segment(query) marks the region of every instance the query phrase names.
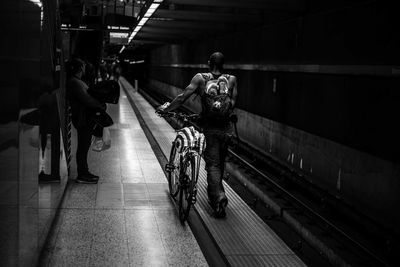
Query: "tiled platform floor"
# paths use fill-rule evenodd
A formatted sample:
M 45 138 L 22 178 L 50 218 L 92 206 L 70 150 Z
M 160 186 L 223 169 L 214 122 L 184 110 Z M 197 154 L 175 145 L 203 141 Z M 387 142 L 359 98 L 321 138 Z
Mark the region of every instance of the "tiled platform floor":
M 92 151 L 88 154 L 90 171 L 101 176 L 98 185 L 87 185 L 73 183 L 76 176 L 75 164 L 72 165 L 72 174 L 59 214 L 40 260 L 40 266 L 208 266 L 206 261 L 189 227 L 181 225 L 167 191 L 167 182 L 164 174 L 155 156 L 122 89 L 119 105 L 108 105 L 108 112 L 112 117 L 115 123 L 111 128 L 112 147 L 100 153 Z

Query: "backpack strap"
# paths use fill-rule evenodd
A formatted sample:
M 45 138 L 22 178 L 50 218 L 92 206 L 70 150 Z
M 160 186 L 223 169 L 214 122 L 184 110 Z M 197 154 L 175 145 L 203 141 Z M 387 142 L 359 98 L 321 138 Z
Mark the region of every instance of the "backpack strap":
M 219 75 L 216 77 L 211 73 L 201 73 L 202 77 L 206 80 L 206 82 L 212 79 L 218 79 L 220 77 L 226 77 L 229 81 L 230 75 L 228 74 L 223 74 Z
M 210 73 L 201 73 L 202 77 L 204 78 L 206 83 L 213 78 L 213 75 Z

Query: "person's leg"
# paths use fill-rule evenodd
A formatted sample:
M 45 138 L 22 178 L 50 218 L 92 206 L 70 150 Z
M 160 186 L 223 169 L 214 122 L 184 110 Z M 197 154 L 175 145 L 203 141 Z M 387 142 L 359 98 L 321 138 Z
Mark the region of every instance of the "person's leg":
M 60 133 L 59 126 L 57 125 L 58 127 L 53 127 L 51 135 L 51 174 L 52 178 L 56 180 L 60 180 Z
M 208 195 L 211 205 L 214 210 L 216 217 L 226 217 L 225 208 L 228 202 L 222 185 L 222 175 L 223 165 L 224 161 L 221 158 L 221 144 L 223 144 L 222 133 L 213 132 L 215 133 L 205 133 L 206 139 L 206 149 L 204 153 L 204 158 L 206 163 L 207 179 L 208 185 L 207 189 Z
M 228 152 L 229 140 L 230 142 L 231 135 L 225 133 L 221 133 L 219 140 L 220 145 L 219 148 L 220 170 L 221 174 L 220 183 L 220 188 L 222 192 L 225 192 L 222 181 L 223 181 L 223 179 L 225 168 L 225 162 Z
M 76 160 L 77 166 L 78 176 L 81 176 L 88 173 L 88 169 L 87 158 L 88 153 L 91 143 L 92 132 L 89 127 L 83 127 L 78 129 L 77 130 L 78 142 L 76 154 Z
M 88 169 L 87 158 L 88 153 L 91 143 L 92 132 L 92 128 L 88 127 L 77 129 L 78 137 L 78 146 L 76 156 L 78 176 L 75 182 L 82 183 L 86 183 L 93 184 L 97 183 L 99 177 L 96 175 L 90 173 Z
M 208 195 L 211 205 L 215 203 L 219 193 L 219 180 L 221 175 L 219 166 L 220 162 L 219 157 L 219 144 L 218 139 L 215 134 L 205 132 L 206 142 L 206 147 L 204 153 L 204 159 L 206 164 L 207 178 L 208 187 L 207 188 Z
M 217 138 L 219 146 L 218 155 L 219 153 L 219 168 L 220 172 L 218 188 L 218 195 L 216 201 L 215 211 L 215 215 L 220 218 L 222 218 L 226 216 L 226 214 L 225 210 L 228 203 L 228 200 L 226 196 L 223 184 L 223 179 L 225 167 L 225 162 L 228 151 L 228 147 L 230 138 L 230 135 L 223 131 L 219 132 L 218 131 Z

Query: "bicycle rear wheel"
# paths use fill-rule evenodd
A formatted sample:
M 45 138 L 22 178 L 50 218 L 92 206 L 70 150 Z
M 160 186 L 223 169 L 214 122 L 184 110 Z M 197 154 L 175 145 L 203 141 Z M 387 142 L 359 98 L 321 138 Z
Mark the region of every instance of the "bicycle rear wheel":
M 194 189 L 197 182 L 197 166 L 196 157 L 192 156 L 190 157 L 186 157 L 183 162 L 182 177 L 181 184 L 179 192 L 179 216 L 182 223 L 187 220 L 191 206 L 194 204 L 195 198 L 195 193 Z
M 181 155 L 179 152 L 181 148 L 180 149 L 181 142 L 177 142 L 177 140 L 176 139 L 173 143 L 171 150 L 168 166 L 168 179 L 169 189 L 170 195 L 174 198 L 176 197 L 179 191 L 179 181 L 181 165 Z

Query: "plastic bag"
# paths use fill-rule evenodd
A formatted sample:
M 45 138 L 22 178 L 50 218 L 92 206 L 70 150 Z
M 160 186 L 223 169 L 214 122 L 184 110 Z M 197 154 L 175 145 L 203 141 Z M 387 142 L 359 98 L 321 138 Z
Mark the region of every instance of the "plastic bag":
M 104 146 L 103 150 L 108 149 L 111 147 L 111 138 L 110 131 L 108 127 L 104 127 L 103 130 L 103 138 Z
M 111 140 L 110 131 L 108 127 L 104 127 L 102 137 L 94 137 L 92 141 L 92 150 L 98 152 L 108 149 L 111 147 Z

